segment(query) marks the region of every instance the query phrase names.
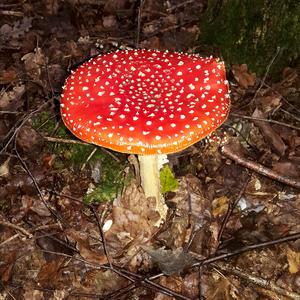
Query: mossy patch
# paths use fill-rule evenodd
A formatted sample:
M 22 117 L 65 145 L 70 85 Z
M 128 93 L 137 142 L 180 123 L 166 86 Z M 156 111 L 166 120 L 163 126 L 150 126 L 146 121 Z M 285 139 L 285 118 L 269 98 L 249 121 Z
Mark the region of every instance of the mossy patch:
M 178 182 L 168 165 L 166 165 L 161 169 L 160 173 L 160 177 L 161 191 L 163 194 L 168 192 L 175 191 L 178 187 Z
M 214 0 L 208 0 L 208 8 L 202 19 L 201 26 L 202 33 L 200 40 L 202 46 L 206 45 L 214 49 L 214 53 L 223 57 L 228 64 L 236 64 L 246 63 L 252 71 L 256 72 L 260 75 L 264 74 L 268 65 L 272 60 L 277 52 L 279 51 L 275 61 L 271 67 L 271 73 L 275 74 L 280 71 L 286 66 L 294 62 L 299 61 L 300 37 L 300 2 L 297 0 L 278 0 L 274 1 L 266 0 L 226 0 L 222 1 Z
M 84 197 L 84 203 L 111 201 L 120 194 L 124 187 L 129 184 L 133 176 L 130 172 L 125 174 L 125 169 L 128 163 L 124 154 L 120 154 L 121 158 L 119 162 L 115 160 L 107 154 L 97 151 L 94 158 L 91 160 L 91 164 L 98 160 L 100 163 L 99 170 L 100 168 L 100 182 L 96 184 L 96 188 L 91 192 L 87 193 Z

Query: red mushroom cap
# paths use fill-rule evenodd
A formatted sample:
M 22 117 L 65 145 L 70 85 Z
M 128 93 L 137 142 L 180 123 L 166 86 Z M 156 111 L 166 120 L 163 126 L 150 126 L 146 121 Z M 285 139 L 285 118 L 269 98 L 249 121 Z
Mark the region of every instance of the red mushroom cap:
M 67 78 L 61 101 L 61 114 L 66 125 L 73 134 L 82 140 L 121 152 L 140 154 L 155 154 L 176 152 L 189 146 L 210 134 L 226 120 L 230 104 L 228 89 L 228 84 L 225 78 L 225 68 L 223 63 L 214 58 L 204 58 L 197 55 L 192 55 L 151 50 L 128 50 L 98 56 L 83 64 Z

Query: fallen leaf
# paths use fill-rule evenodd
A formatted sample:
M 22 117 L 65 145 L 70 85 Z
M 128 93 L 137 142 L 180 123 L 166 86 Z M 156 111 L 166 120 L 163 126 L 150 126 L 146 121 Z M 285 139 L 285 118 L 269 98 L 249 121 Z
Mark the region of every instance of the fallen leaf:
M 59 257 L 54 260 L 52 260 L 43 265 L 40 270 L 37 276 L 38 281 L 41 286 L 45 288 L 56 288 L 58 284 L 62 274 L 62 269 L 64 265 L 65 259 L 64 257 Z
M 273 170 L 284 176 L 287 176 L 295 178 L 300 178 L 300 170 L 297 166 L 296 164 L 291 161 L 285 160 L 286 161 L 281 161 L 273 163 Z
M 259 128 L 262 133 L 264 138 L 280 156 L 283 156 L 285 152 L 287 147 L 280 136 L 277 134 L 268 122 L 256 120 L 253 120 L 254 124 Z M 256 108 L 252 115 L 252 117 L 265 119 L 265 115 L 257 108 Z
M 300 252 L 296 252 L 294 251 L 290 248 L 288 248 L 287 251 L 287 258 L 289 266 L 289 271 L 292 275 L 293 274 L 297 273 L 300 269 Z
M 86 260 L 90 262 L 93 262 L 101 265 L 107 263 L 107 259 L 106 256 L 99 252 L 95 250 L 91 249 L 91 247 L 88 240 L 88 234 L 85 232 L 76 231 L 75 229 L 70 228 L 65 231 L 66 235 L 67 234 L 68 238 L 75 242 L 81 256 Z
M 225 215 L 228 210 L 229 203 L 229 199 L 225 196 L 223 196 L 218 198 L 217 198 L 213 200 L 212 204 L 213 210 L 213 215 L 215 218 L 218 217 Z
M 0 177 L 7 177 L 9 174 L 9 167 L 10 157 L 8 157 L 0 166 Z
M 243 64 L 239 65 L 235 64 L 234 66 L 233 64 L 231 69 L 235 79 L 243 88 L 247 89 L 247 88 L 255 85 L 256 81 L 256 74 L 249 71 L 248 72 L 248 68 L 247 64 Z
M 145 246 L 141 246 L 150 256 L 155 263 L 157 263 L 160 269 L 164 274 L 169 275 L 178 274 L 182 272 L 186 268 L 190 266 L 194 263 L 194 259 L 189 253 L 185 252 L 180 248 L 173 250 L 155 249 Z
M 13 82 L 17 77 L 17 72 L 15 68 L 13 67 L 11 67 L 5 70 L 0 71 L 0 84 L 7 84 Z
M 41 48 L 37 47 L 36 47 L 34 52 L 31 52 L 24 55 L 20 60 L 24 61 L 25 69 L 27 73 L 32 79 L 37 81 L 40 80 L 42 69 L 45 65 L 47 60 L 43 53 Z
M 4 91 L 6 92 L 0 94 L 0 109 L 5 110 L 17 111 L 17 110 L 22 104 L 20 100 L 21 100 L 21 98 L 25 92 L 25 85 L 17 85 L 13 87 L 12 91 Z

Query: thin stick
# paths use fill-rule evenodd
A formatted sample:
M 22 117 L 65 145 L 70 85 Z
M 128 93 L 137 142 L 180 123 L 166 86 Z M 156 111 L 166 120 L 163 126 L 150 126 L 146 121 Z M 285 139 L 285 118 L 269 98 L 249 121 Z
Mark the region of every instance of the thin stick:
M 4 241 L 0 244 L 0 247 L 2 247 L 11 241 L 17 238 L 18 236 L 19 238 L 19 233 L 16 234 L 10 237 Z
M 192 267 L 197 267 L 211 264 L 217 261 L 223 260 L 240 254 L 249 251 L 259 249 L 266 247 L 269 247 L 278 244 L 291 241 L 296 240 L 300 238 L 300 232 L 297 232 L 297 233 L 286 236 L 281 238 L 266 242 L 264 242 L 243 247 L 235 251 L 222 254 L 211 257 L 205 258 L 204 259 L 200 258 L 198 262 L 192 265 Z M 147 278 L 150 280 L 154 280 L 164 276 L 164 273 L 159 273 Z M 200 257 L 199 256 L 198 254 L 192 252 L 188 252 L 196 258 Z
M 229 204 L 227 212 L 222 222 L 222 224 L 220 230 L 218 234 L 218 245 L 219 245 L 224 231 L 228 222 L 228 221 L 234 210 L 237 204 L 238 203 L 245 192 L 245 191 L 250 180 L 250 175 L 243 184 L 242 188 L 241 188 L 239 193 L 235 200 Z
M 12 228 L 20 232 L 24 235 L 28 237 L 28 238 L 32 238 L 33 235 L 28 231 L 22 227 L 20 226 L 7 221 L 0 220 L 0 225 L 1 225 Z
M 214 267 L 228 273 L 230 273 L 252 284 L 254 284 L 260 286 L 265 289 L 269 290 L 275 293 L 289 298 L 294 299 L 300 300 L 300 295 L 292 291 L 289 291 L 278 286 L 272 281 L 266 280 L 262 278 L 257 277 L 253 275 L 240 270 L 229 265 L 230 264 L 218 263 L 220 264 L 215 264 Z
M 265 247 L 269 247 L 278 244 L 295 240 L 300 238 L 300 232 L 293 234 L 281 238 L 266 242 L 264 242 L 243 247 L 235 251 L 234 251 L 219 255 L 209 258 L 201 259 L 196 263 L 191 266 L 193 267 L 197 267 L 200 265 L 207 265 L 217 261 L 229 258 L 240 254 L 251 250 L 255 250 L 260 249 Z M 194 253 L 190 252 L 193 255 L 197 256 L 197 254 L 195 255 Z
M 264 76 L 263 79 L 262 79 L 259 87 L 256 91 L 254 96 L 252 100 L 253 101 L 255 100 L 262 87 L 264 84 L 270 70 L 270 69 L 274 62 L 280 51 L 280 47 L 277 47 L 277 50 L 274 56 L 268 65 Z
M 108 252 L 106 242 L 103 231 L 101 222 L 98 215 L 93 206 L 89 205 L 90 210 L 91 210 L 95 217 L 99 231 L 104 252 L 106 256 L 106 257 L 111 269 L 113 269 L 113 266 Z
M 34 185 L 37 191 L 39 197 L 42 202 L 49 211 L 57 220 L 62 221 L 63 221 L 61 217 L 56 214 L 56 213 L 50 206 L 44 198 L 43 194 L 35 178 L 29 169 L 27 165 L 18 152 L 16 143 L 19 131 L 17 131 L 14 142 L 14 150 L 20 162 L 27 173 L 33 182 Z
M 299 118 L 293 114 L 289 112 L 284 109 L 280 108 L 280 110 L 284 112 L 286 114 L 299 122 L 300 122 L 300 118 Z
M 285 184 L 299 189 L 300 187 L 300 181 L 280 174 L 262 165 L 255 162 L 242 157 L 232 151 L 228 145 L 226 145 L 221 148 L 222 153 L 229 158 L 233 160 L 237 163 L 245 167 L 262 175 L 280 182 Z
M 136 44 L 136 48 L 139 48 L 140 37 L 141 27 L 141 16 L 144 3 L 144 0 L 140 0 L 140 3 L 138 11 L 138 16 L 137 33 Z
M 93 156 L 97 150 L 97 147 L 94 147 L 94 148 L 86 160 L 83 164 L 80 170 L 83 171 L 85 169 L 86 165 Z
M 273 120 L 268 119 L 258 118 L 247 116 L 242 115 L 234 113 L 230 113 L 231 116 L 238 117 L 243 119 L 254 120 L 262 121 L 275 124 L 286 127 L 298 130 L 299 131 L 300 131 L 300 127 L 298 127 L 281 122 Z
M 48 142 L 61 143 L 70 144 L 85 145 L 87 146 L 92 144 L 86 142 L 75 140 L 70 139 L 58 138 L 46 136 L 42 137 Z M 100 147 L 99 148 L 99 149 L 109 155 L 115 160 L 118 162 L 120 162 L 120 159 L 112 153 L 104 148 Z

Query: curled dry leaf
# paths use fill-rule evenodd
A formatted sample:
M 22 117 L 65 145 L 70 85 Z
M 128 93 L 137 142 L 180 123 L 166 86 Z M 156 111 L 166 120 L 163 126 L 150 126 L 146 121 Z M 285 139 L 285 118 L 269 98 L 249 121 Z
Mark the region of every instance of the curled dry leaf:
M 234 64 L 231 69 L 235 79 L 240 85 L 241 86 L 246 89 L 249 87 L 254 86 L 256 81 L 256 74 L 249 71 L 248 68 L 247 64 L 242 64 L 240 65 Z

